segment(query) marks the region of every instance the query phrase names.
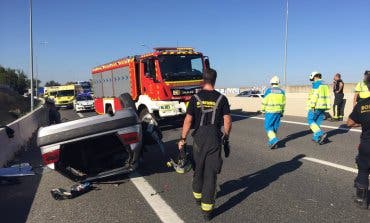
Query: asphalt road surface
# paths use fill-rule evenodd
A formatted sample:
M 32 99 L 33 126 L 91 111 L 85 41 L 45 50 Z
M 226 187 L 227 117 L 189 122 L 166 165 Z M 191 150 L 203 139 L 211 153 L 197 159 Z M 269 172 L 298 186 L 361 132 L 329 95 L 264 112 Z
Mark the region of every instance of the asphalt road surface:
M 338 124 L 325 123 L 330 141 L 321 147 L 312 142 L 310 132 L 304 118 L 286 116 L 278 134 L 285 144 L 284 148 L 271 151 L 266 148 L 266 137 L 263 128 L 263 116 L 233 115 L 233 129 L 231 139 L 232 152 L 230 158 L 224 159 L 223 171 L 218 178 L 219 189 L 213 222 L 370 222 L 370 211 L 358 210 L 352 203 L 353 185 L 356 169 L 354 160 L 361 131 L 357 129 L 349 131 Z M 98 185 L 96 190 L 71 200 L 55 201 L 50 194 L 51 189 L 57 187 L 69 188 L 74 182 L 54 171 L 40 168 L 41 162 L 39 150 L 32 144 L 29 149 L 18 156 L 15 162 L 29 161 L 41 175 L 22 179 L 18 184 L 0 185 L 0 222 L 155 222 L 202 222 L 201 212 L 193 200 L 191 186 L 192 173 L 177 174 L 165 166 L 165 161 L 160 154 L 157 147 L 151 147 L 145 152 L 143 165 L 137 173 Z M 165 146 L 172 154 L 176 149 L 176 142 L 180 135 L 180 129 L 175 125 L 163 126 Z M 61 114 L 64 121 L 95 115 L 95 113 L 82 113 L 78 115 L 71 110 L 62 110 Z

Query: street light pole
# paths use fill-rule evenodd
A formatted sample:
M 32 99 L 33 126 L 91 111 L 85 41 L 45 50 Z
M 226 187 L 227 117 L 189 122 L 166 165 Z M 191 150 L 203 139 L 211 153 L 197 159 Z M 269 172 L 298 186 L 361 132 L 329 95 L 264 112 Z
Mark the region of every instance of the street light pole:
M 30 82 L 31 92 L 31 111 L 33 111 L 34 107 L 34 96 L 33 79 L 33 75 L 34 77 L 33 70 L 33 40 L 32 23 L 32 0 L 29 0 L 30 8 L 30 42 L 30 64 L 31 78 Z
M 40 47 L 36 54 L 35 58 L 36 62 L 36 90 L 37 88 L 36 93 L 36 97 L 39 98 L 39 91 L 38 93 L 39 85 L 39 79 L 38 81 L 39 75 L 39 67 L 40 51 Z M 40 41 L 39 44 L 45 46 L 47 46 L 45 45 L 49 43 L 46 41 Z
M 284 79 L 285 89 L 287 89 L 287 54 L 288 38 L 288 0 L 286 0 L 286 12 L 285 29 L 285 39 L 284 56 Z

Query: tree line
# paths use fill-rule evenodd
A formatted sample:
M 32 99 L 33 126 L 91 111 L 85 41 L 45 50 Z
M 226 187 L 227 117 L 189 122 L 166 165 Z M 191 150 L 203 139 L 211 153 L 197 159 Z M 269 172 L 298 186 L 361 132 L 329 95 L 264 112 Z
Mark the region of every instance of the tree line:
M 23 70 L 16 69 L 6 68 L 0 65 L 0 85 L 5 85 L 10 87 L 14 90 L 18 92 L 19 94 L 23 94 L 26 93 L 30 86 L 30 80 L 24 72 Z
M 7 68 L 0 65 L 0 85 L 4 85 L 9 87 L 16 91 L 20 94 L 22 95 L 27 92 L 30 87 L 30 78 L 25 74 L 23 70 L 17 69 Z M 45 86 L 57 86 L 61 85 L 61 84 L 55 81 L 52 80 L 45 83 Z M 36 88 L 36 84 L 37 82 L 39 87 L 41 82 L 39 79 L 36 83 L 36 81 L 34 78 L 34 83 Z

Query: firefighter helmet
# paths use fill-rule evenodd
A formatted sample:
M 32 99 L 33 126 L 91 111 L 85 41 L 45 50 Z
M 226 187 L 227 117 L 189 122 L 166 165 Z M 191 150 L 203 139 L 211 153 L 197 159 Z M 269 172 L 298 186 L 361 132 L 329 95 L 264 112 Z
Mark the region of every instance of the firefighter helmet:
M 192 166 L 192 161 L 191 156 L 187 148 L 186 144 L 185 144 L 178 154 L 177 162 L 172 159 L 171 159 L 167 162 L 167 166 L 170 167 L 174 168 L 177 173 L 182 174 L 189 172 L 193 167 Z
M 273 76 L 270 81 L 270 84 L 275 85 L 276 85 L 280 84 L 280 80 L 278 76 Z
M 317 75 L 321 75 L 321 73 L 317 71 L 313 71 L 310 75 L 309 77 L 310 81 L 313 81 L 314 79 Z

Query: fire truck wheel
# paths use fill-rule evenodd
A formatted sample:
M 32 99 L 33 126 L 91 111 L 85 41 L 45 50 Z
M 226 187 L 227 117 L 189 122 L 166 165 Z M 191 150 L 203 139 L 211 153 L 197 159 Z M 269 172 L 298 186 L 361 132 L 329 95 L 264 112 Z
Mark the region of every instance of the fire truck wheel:
M 135 112 L 137 112 L 135 104 L 130 94 L 126 93 L 122 94 L 119 97 L 120 100 L 123 108 L 130 108 L 135 110 Z
M 108 104 L 107 106 L 106 104 L 106 108 L 105 113 L 110 115 L 113 116 L 114 114 L 113 110 L 112 105 Z
M 140 111 L 139 116 L 140 121 L 142 121 L 144 117 L 148 114 L 149 114 L 149 112 L 147 108 L 144 108 Z

